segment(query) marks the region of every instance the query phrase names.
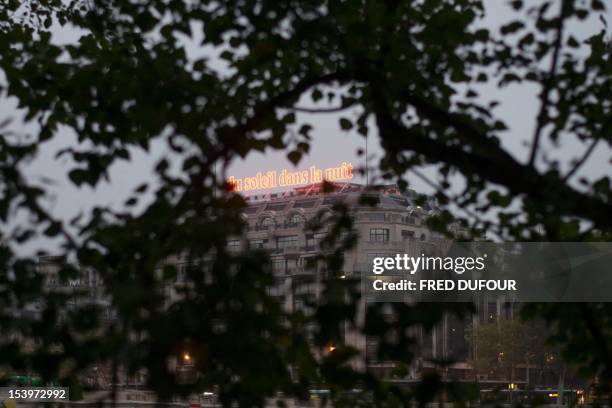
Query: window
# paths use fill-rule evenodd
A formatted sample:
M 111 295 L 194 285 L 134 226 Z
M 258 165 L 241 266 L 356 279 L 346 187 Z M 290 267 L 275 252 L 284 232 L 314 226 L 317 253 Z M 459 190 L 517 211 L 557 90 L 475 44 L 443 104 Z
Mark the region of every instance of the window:
M 368 216 L 369 220 L 372 221 L 384 222 L 385 220 L 385 213 L 370 213 Z
M 370 229 L 370 241 L 381 242 L 388 242 L 389 240 L 389 229 L 381 228 L 374 228 Z
M 302 223 L 303 223 L 304 219 L 303 218 L 300 214 L 293 214 L 287 221 L 287 225 L 290 226 L 296 226 Z
M 306 237 L 306 247 L 311 248 L 311 247 L 315 247 L 315 241 L 313 235 L 314 234 L 307 234 Z
M 259 249 L 264 248 L 265 244 L 267 240 L 259 239 L 254 239 L 249 241 L 249 248 L 252 249 Z
M 47 275 L 46 279 L 46 283 L 48 287 L 53 287 L 58 286 L 58 279 L 57 274 L 54 273 L 52 274 Z
M 411 215 L 412 216 L 407 216 L 404 218 L 404 222 L 407 224 L 416 225 L 416 217 Z
M 187 282 L 189 265 L 184 264 L 180 265 L 178 269 L 176 278 L 176 282 L 180 283 L 184 283 Z
M 282 284 L 278 284 L 268 288 L 268 294 L 271 296 L 278 297 L 283 296 L 284 292 L 284 288 Z
M 277 248 L 280 249 L 296 247 L 297 245 L 297 235 L 293 235 L 289 236 L 281 236 L 277 238 Z
M 286 267 L 286 263 L 285 259 L 273 259 L 272 262 L 272 268 L 273 272 L 283 272 L 284 274 Z
M 315 259 L 315 257 L 313 256 L 303 256 L 305 257 L 300 257 L 298 260 L 298 266 L 300 266 L 306 268 L 313 266 L 313 262 Z
M 306 236 L 306 247 L 312 248 L 316 248 L 320 245 L 321 240 L 325 238 L 327 234 L 326 232 L 316 232 L 318 233 L 308 234 Z
M 227 242 L 227 247 L 228 251 L 232 251 L 232 252 L 236 251 L 240 251 L 241 247 L 241 241 L 239 240 L 231 240 Z
M 367 361 L 372 362 L 377 362 L 379 357 L 378 349 L 379 345 L 378 341 L 374 340 L 367 339 L 366 344 L 366 355 Z
M 274 218 L 270 217 L 266 217 L 264 218 L 263 218 L 260 224 L 260 226 L 266 228 L 275 227 L 276 225 Z
M 403 239 L 411 239 L 415 237 L 415 232 L 411 230 L 402 230 L 401 233 Z
M 312 282 L 308 283 L 305 283 L 298 286 L 295 289 L 296 294 L 303 295 L 315 295 L 317 292 L 317 287 L 316 283 Z
M 304 300 L 298 299 L 297 298 L 294 302 L 294 311 L 303 311 L 306 309 Z

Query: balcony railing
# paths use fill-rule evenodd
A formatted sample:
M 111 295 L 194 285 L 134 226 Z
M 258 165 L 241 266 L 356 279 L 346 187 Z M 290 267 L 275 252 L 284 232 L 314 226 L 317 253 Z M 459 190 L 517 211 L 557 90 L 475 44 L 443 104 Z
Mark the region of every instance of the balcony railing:
M 297 228 L 303 225 L 303 223 L 293 222 L 286 222 L 282 224 L 281 228 L 289 229 L 292 228 Z

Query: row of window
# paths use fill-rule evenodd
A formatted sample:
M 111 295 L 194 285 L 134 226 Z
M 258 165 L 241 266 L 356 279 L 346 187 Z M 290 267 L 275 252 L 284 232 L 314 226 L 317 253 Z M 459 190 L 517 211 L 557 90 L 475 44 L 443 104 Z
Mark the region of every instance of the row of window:
M 383 228 L 371 228 L 370 231 L 370 241 L 373 242 L 388 242 L 389 240 L 389 229 Z
M 277 237 L 277 249 L 279 249 L 292 248 L 297 246 L 298 239 L 297 235 L 291 235 L 289 236 L 283 236 Z
M 301 257 L 296 259 L 272 258 L 271 261 L 271 266 L 273 271 L 278 273 L 297 268 L 301 268 L 306 267 L 313 258 L 311 257 Z
M 372 242 L 388 242 L 390 239 L 390 230 L 387 228 L 370 228 L 369 241 Z M 275 248 L 280 249 L 298 247 L 298 235 L 288 235 L 286 236 L 280 236 L 276 238 L 276 244 Z M 306 239 L 305 246 L 308 248 L 317 248 L 322 240 L 327 234 L 324 232 L 315 232 L 317 233 L 306 234 Z M 267 239 L 253 239 L 249 241 L 249 249 L 260 249 L 265 248 L 268 241 Z M 227 247 L 229 251 L 239 251 L 242 247 L 241 240 L 229 240 Z M 415 238 L 415 232 L 411 230 L 402 230 L 401 235 L 403 239 Z M 426 239 L 425 233 L 420 236 L 421 241 Z
M 275 248 L 280 249 L 298 247 L 298 235 L 289 235 L 287 236 L 280 236 L 276 238 L 276 244 Z M 326 236 L 326 232 L 316 232 L 314 233 L 306 234 L 305 246 L 308 248 L 317 248 L 322 239 Z M 262 249 L 266 247 L 268 243 L 268 239 L 252 239 L 248 241 L 248 249 Z M 228 241 L 227 248 L 230 251 L 240 251 L 242 248 L 242 241 L 238 239 Z
M 285 226 L 296 226 L 302 224 L 305 220 L 303 216 L 299 214 L 294 214 L 285 221 Z M 258 227 L 267 229 L 276 227 L 277 225 L 276 220 L 272 217 L 268 216 L 260 220 Z M 389 219 L 386 213 L 377 212 L 375 213 L 369 213 L 367 218 L 371 221 L 384 222 Z M 410 215 L 401 218 L 402 222 L 407 224 L 416 225 L 418 220 L 416 216 Z
M 288 218 L 285 222 L 285 226 L 296 226 L 302 224 L 305 220 L 303 216 L 299 214 L 294 214 Z M 268 228 L 273 228 L 277 226 L 276 220 L 272 217 L 267 217 L 263 218 L 258 224 L 259 227 Z
M 369 213 L 368 216 L 368 221 L 383 222 L 388 221 L 390 220 L 390 216 L 388 214 L 384 213 L 377 212 L 375 213 Z M 416 225 L 418 220 L 418 218 L 414 215 L 407 215 L 409 216 L 405 216 L 401 217 L 401 222 L 406 223 L 404 224 Z
M 370 242 L 389 242 L 389 229 L 385 228 L 370 228 Z M 401 233 L 402 239 L 415 239 L 415 231 L 409 230 L 402 230 Z M 420 240 L 422 241 L 426 240 L 426 235 L 421 233 Z

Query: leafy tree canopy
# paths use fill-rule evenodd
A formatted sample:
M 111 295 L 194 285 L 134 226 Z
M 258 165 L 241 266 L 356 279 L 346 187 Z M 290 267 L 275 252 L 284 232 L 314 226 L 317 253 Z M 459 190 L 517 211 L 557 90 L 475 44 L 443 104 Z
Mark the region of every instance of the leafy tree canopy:
M 233 159 L 270 148 L 284 150 L 293 163 L 309 152 L 312 125 L 296 121 L 297 112 L 340 112 L 340 128 L 378 136 L 384 149 L 381 172 L 404 187 L 406 170 L 432 165 L 438 170 L 434 184 L 442 205 L 454 204 L 468 212 L 464 220 L 471 228 L 507 239 L 585 240 L 607 238 L 612 222 L 610 178 L 579 179 L 580 170 L 595 149 L 610 149 L 612 66 L 605 28 L 586 39 L 577 39 L 567 25 L 596 20 L 605 5 L 599 0 L 551 0 L 525 6 L 521 0 L 511 1 L 516 17 L 495 31 L 481 27 L 486 10 L 480 0 L 373 1 L 292 1 L 246 0 L 237 2 L 161 0 L 137 1 L 81 0 L 9 1 L 0 3 L 1 97 L 16 100 L 26 122 L 37 126 L 34 138 L 24 138 L 3 123 L 0 153 L 0 218 L 6 224 L 17 211 L 28 213 L 33 221 L 3 234 L 5 242 L 17 245 L 42 234 L 60 239 L 83 267 L 95 268 L 102 275 L 120 317 L 100 337 L 97 311 L 87 309 L 65 321 L 58 318 L 66 300 L 55 296 L 45 298 L 44 320 L 26 323 L 3 317 L 3 331 L 22 330 L 40 340 L 27 360 L 16 358 L 17 342 L 2 343 L 2 364 L 18 368 L 24 364 L 49 377 L 74 375 L 93 361 L 119 360 L 132 371 L 146 366 L 153 386 L 165 395 L 178 389 L 164 362 L 188 337 L 199 354 L 200 389 L 220 384 L 223 401 L 252 405 L 278 390 L 302 396 L 311 384 L 325 382 L 345 391 L 359 384 L 380 404 L 406 401 L 407 395 L 343 365 L 352 354 L 349 348 L 320 362 L 309 350 L 299 316 L 285 316 L 264 292 L 272 278 L 263 266 L 266 256 L 254 252 L 235 257 L 223 250 L 226 237 L 242 230 L 238 213 L 243 200 L 231 194 L 218 194 L 225 186 L 214 165 L 225 168 Z M 37 155 L 43 143 L 71 129 L 82 143 L 60 152 L 75 162 L 67 175 L 76 186 L 98 185 L 115 162 L 130 160 L 135 148 L 147 150 L 155 140 L 164 140 L 182 165 L 178 175 L 164 157 L 156 167 L 157 184 L 140 186 L 121 212 L 98 206 L 86 219 L 56 220 L 45 207 L 46 186 L 28 184 L 22 166 Z M 560 306 L 533 306 L 530 311 L 558 324 L 558 341 L 577 352 L 568 353 L 608 384 L 612 376 L 609 307 L 600 305 Z M 496 102 L 483 99 L 481 85 L 536 87 L 541 106 L 535 117 L 528 158 L 517 157 L 503 143 L 508 125 L 495 113 Z M 162 258 L 185 252 L 196 258 L 215 252 L 211 269 L 190 271 L 194 286 L 187 289 L 183 300 L 166 311 L 161 286 L 174 272 L 154 273 Z M 2 301 L 4 310 L 22 305 L 41 292 L 30 260 L 16 260 L 7 250 Z M 355 302 L 347 302 L 331 282 L 326 303 L 310 317 L 319 323 L 317 342 L 323 345 L 335 336 L 332 328 L 355 318 Z M 400 327 L 436 322 L 443 306 L 395 306 Z M 555 145 L 579 143 L 583 151 L 563 163 L 552 156 Z M 61 26 L 79 33 L 78 41 L 59 44 L 52 33 Z M 128 209 L 151 188 L 153 199 L 136 215 Z M 431 225 L 444 231 L 453 216 L 445 210 Z M 451 177 L 459 175 L 464 187 L 458 195 L 450 189 Z M 378 334 L 392 329 L 392 324 L 369 328 Z M 350 227 L 346 214 L 337 214 L 339 225 Z M 186 41 L 204 51 L 190 54 Z M 293 376 L 288 372 L 288 362 L 300 368 Z M 65 277 L 76 273 L 66 266 Z

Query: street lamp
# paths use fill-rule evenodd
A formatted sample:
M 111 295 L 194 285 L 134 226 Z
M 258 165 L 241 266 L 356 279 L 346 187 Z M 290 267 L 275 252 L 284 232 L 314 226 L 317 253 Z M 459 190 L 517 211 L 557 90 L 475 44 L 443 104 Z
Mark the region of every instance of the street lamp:
M 192 359 L 192 357 L 189 352 L 184 352 L 182 356 L 183 362 L 186 363 L 191 363 Z

